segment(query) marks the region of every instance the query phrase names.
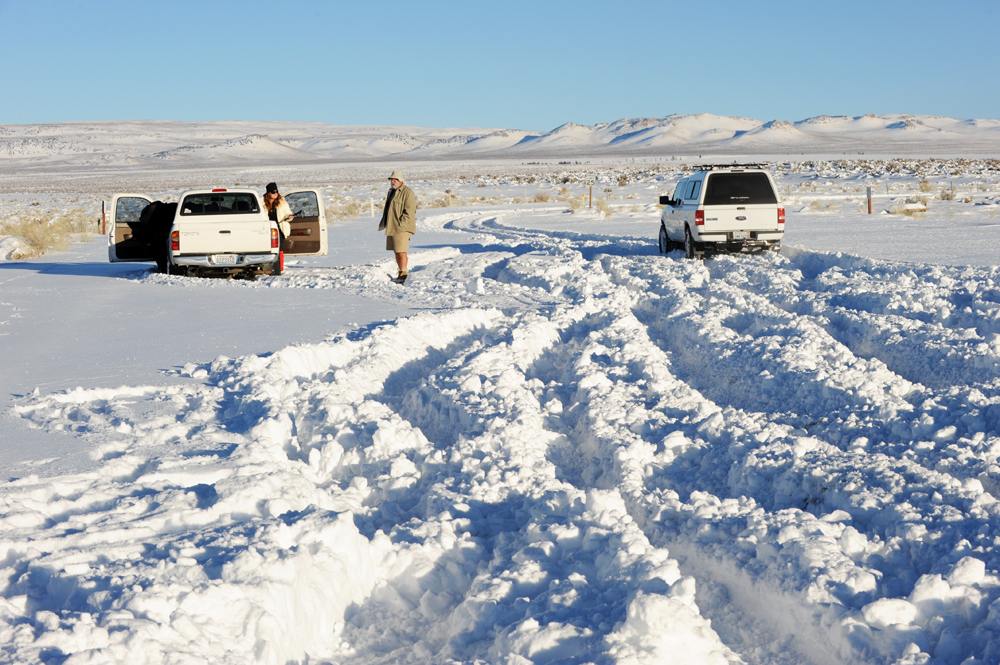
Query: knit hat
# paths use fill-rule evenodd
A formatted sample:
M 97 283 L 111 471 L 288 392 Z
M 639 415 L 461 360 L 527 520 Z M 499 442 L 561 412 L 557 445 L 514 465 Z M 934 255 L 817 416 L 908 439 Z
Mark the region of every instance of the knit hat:
M 395 169 L 389 177 L 389 180 L 396 179 L 402 182 L 404 181 L 403 175 L 401 171 Z
M 266 193 L 270 194 L 271 193 L 276 193 L 278 192 L 278 188 L 276 184 L 277 183 L 271 182 L 266 185 Z

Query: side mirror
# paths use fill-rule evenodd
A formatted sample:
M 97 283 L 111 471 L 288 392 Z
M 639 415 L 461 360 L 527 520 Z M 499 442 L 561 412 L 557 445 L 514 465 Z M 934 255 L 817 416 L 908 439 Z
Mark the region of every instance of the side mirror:
M 660 205 L 670 206 L 674 206 L 674 201 L 669 196 L 665 195 L 659 196 L 659 201 Z

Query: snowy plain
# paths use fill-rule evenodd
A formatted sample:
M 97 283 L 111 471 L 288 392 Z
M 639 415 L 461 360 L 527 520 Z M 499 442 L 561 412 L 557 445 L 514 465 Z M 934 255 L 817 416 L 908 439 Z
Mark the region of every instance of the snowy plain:
M 423 199 L 406 287 L 388 282 L 391 265 L 367 212 L 343 218 L 330 228 L 330 256 L 293 261 L 283 276 L 241 282 L 158 275 L 145 264 L 108 264 L 103 237 L 37 259 L 0 262 L 0 385 L 3 401 L 0 503 L 0 662 L 89 663 L 810 663 L 995 664 L 1000 657 L 1000 284 L 1000 174 L 993 167 L 920 160 L 881 174 L 851 161 L 772 165 L 788 214 L 783 253 L 693 261 L 657 252 L 658 194 L 669 192 L 680 171 L 627 166 L 413 166 L 411 185 Z M 4 208 L 95 206 L 113 190 L 132 189 L 168 198 L 183 188 L 165 176 L 129 172 L 74 189 L 4 193 Z M 288 167 L 285 181 L 321 185 L 331 209 L 382 191 L 379 166 L 329 170 Z M 555 199 L 581 195 L 580 174 L 597 169 L 611 217 Z M 257 182 L 257 173 L 215 171 L 212 183 Z M 928 200 L 926 214 L 888 214 L 921 195 Z M 868 216 L 862 191 L 876 189 L 875 214 Z

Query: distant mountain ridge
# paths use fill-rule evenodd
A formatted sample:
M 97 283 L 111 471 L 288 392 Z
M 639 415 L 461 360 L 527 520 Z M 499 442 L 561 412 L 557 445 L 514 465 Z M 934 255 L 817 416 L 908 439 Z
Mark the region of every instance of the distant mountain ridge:
M 1000 155 L 1000 119 L 956 119 L 938 116 L 900 114 L 848 116 L 819 116 L 795 122 L 702 114 L 670 115 L 660 118 L 628 118 L 588 126 L 569 122 L 546 132 L 499 128 L 433 128 L 402 126 L 348 126 L 313 123 L 233 121 L 203 122 L 149 121 L 76 122 L 28 125 L 0 125 L 0 172 L 21 172 L 99 168 L 190 168 L 379 161 L 526 159 L 677 156 L 859 155 Z

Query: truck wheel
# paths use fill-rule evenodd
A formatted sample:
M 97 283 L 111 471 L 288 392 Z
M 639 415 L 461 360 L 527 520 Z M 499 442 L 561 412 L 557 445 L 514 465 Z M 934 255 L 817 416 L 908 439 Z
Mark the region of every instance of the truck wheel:
M 667 234 L 665 227 L 661 224 L 658 243 L 660 253 L 663 254 L 669 253 L 673 248 L 673 243 Z
M 281 261 L 279 260 L 270 264 L 271 270 L 271 276 L 280 276 L 282 272 L 281 267 Z
M 690 231 L 689 227 L 685 226 L 684 250 L 686 258 L 691 259 L 696 259 L 700 258 L 699 254 L 696 250 L 694 241 Z

